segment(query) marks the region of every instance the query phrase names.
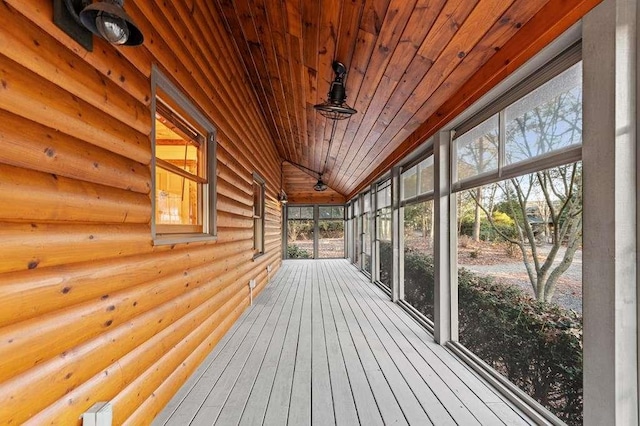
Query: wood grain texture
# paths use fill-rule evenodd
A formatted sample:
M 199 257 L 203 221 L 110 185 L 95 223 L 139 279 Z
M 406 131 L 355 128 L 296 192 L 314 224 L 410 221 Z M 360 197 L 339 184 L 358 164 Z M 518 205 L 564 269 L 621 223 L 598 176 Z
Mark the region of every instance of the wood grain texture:
M 280 183 L 280 157 L 267 122 L 217 10 L 204 0 L 189 2 L 127 2 L 126 10 L 141 27 L 147 39 L 142 47 L 118 49 L 96 38 L 93 52 L 86 52 L 51 22 L 52 2 L 42 0 L 0 1 L 0 78 L 0 199 L 0 240 L 0 351 L 4 356 L 0 373 L 0 424 L 80 424 L 80 415 L 96 401 L 113 401 L 116 424 L 144 424 L 150 422 L 248 305 L 248 280 L 257 279 L 259 292 L 267 282 L 267 264 L 276 272 L 281 260 L 281 208 L 276 199 Z M 153 246 L 151 234 L 151 140 L 151 68 L 155 63 L 217 128 L 218 239 L 213 241 Z M 254 260 L 251 182 L 254 171 L 266 179 L 265 255 Z
M 440 117 L 452 118 L 448 99 L 460 99 L 465 106 L 470 92 L 475 100 L 507 75 L 496 69 L 502 63 L 511 73 L 524 57 L 529 58 L 577 20 L 599 0 L 342 0 L 311 1 L 287 0 L 281 2 L 216 0 L 215 6 L 225 20 L 226 28 L 236 47 L 236 56 L 241 58 L 281 157 L 321 172 L 327 159 L 324 176 L 332 189 L 349 198 L 417 146 L 435 126 L 444 124 Z M 347 100 L 358 112 L 349 119 L 338 123 L 333 141 L 330 145 L 331 125 L 312 107 L 326 99 L 333 76 L 330 64 L 334 59 L 346 64 L 348 71 L 346 80 Z M 525 30 L 530 20 L 537 29 Z M 532 46 L 518 50 L 509 46 Z

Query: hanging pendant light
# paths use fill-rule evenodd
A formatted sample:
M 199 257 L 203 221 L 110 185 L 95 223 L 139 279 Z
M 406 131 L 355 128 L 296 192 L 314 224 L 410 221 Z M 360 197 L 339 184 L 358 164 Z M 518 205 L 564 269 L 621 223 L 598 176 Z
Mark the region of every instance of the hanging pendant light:
M 322 115 L 327 118 L 334 120 L 341 120 L 346 119 L 358 111 L 346 104 L 346 91 L 344 83 L 344 78 L 346 75 L 346 69 L 345 65 L 338 61 L 334 61 L 332 66 L 335 74 L 335 78 L 331 85 L 327 101 L 316 105 L 313 107 Z
M 319 192 L 324 191 L 328 188 L 327 184 L 323 182 L 322 178 L 322 174 L 320 174 L 317 182 L 314 186 L 314 190 Z

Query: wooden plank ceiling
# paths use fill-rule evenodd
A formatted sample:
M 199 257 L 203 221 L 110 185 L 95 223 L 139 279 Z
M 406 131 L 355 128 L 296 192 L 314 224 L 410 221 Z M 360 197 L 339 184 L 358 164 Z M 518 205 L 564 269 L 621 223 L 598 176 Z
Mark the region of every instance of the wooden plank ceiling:
M 419 142 L 414 134 L 424 123 L 498 52 L 544 7 L 562 16 L 554 16 L 554 25 L 573 8 L 585 1 L 578 0 L 223 0 L 217 0 L 217 6 L 224 17 L 260 103 L 266 121 L 282 158 L 320 172 L 326 167 L 323 179 L 340 194 L 352 195 L 409 138 L 414 146 Z M 330 140 L 332 122 L 315 111 L 313 106 L 324 101 L 334 76 L 331 65 L 334 59 L 344 63 L 348 71 L 346 79 L 347 103 L 359 111 L 349 119 L 337 122 L 334 139 Z

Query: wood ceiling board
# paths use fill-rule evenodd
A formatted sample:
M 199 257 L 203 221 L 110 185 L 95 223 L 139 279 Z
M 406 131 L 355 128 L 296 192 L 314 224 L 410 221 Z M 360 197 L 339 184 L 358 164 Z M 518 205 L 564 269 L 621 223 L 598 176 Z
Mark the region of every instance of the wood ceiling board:
M 236 45 L 245 45 L 240 54 L 281 156 L 321 172 L 327 157 L 327 171 L 323 177 L 337 192 L 352 194 L 403 154 L 418 146 L 432 129 L 425 122 L 443 123 L 435 115 L 442 114 L 442 107 L 463 90 L 473 96 L 488 87 L 487 82 L 479 79 L 474 83 L 479 89 L 466 84 L 487 66 L 500 69 L 487 75 L 492 84 L 507 75 L 500 70 L 515 69 L 493 60 L 525 27 L 517 28 L 539 9 L 554 11 L 537 20 L 546 28 L 567 27 L 561 22 L 580 5 L 591 0 L 283 0 L 276 2 L 265 0 L 216 0 L 226 18 Z M 313 105 L 323 102 L 333 77 L 331 64 L 334 59 L 341 60 L 349 69 L 346 80 L 347 100 L 358 112 L 348 120 L 339 121 L 331 144 L 331 123 L 313 109 Z M 524 47 L 512 48 L 512 57 L 501 55 L 501 61 L 510 61 L 522 56 L 521 49 L 539 50 L 550 38 L 536 44 L 527 39 L 536 33 L 529 29 L 522 38 Z M 233 29 L 234 21 L 241 29 Z
M 391 135 L 395 134 L 394 139 L 381 150 L 377 151 L 373 161 L 366 170 L 361 171 L 358 178 L 362 175 L 368 176 L 375 168 L 374 164 L 390 155 L 393 151 L 393 147 L 401 143 L 422 123 L 437 110 L 437 106 L 442 104 L 462 86 L 462 82 L 467 81 L 476 69 L 484 65 L 494 52 L 506 43 L 544 4 L 544 0 L 539 0 L 526 3 L 515 3 L 487 33 L 467 56 L 463 62 L 452 72 L 446 84 L 442 84 L 438 88 L 412 117 L 408 119 L 409 113 L 402 117 L 407 119 L 394 127 L 394 122 L 387 126 L 376 125 L 378 129 L 387 131 Z M 513 20 L 513 16 L 519 16 L 518 22 Z M 348 184 L 356 182 L 353 176 Z M 381 139 L 386 139 L 384 133 Z M 456 86 L 454 82 L 459 82 Z
M 480 67 L 522 26 L 521 22 L 513 23 L 510 16 L 520 16 L 524 22 L 529 20 L 533 14 L 539 10 L 544 0 L 522 3 L 515 3 L 488 30 L 483 38 L 477 41 L 471 51 L 464 55 L 457 54 L 464 57 L 450 73 L 445 80 L 444 76 L 451 66 L 443 70 L 431 69 L 413 90 L 411 95 L 404 104 L 405 108 L 397 112 L 390 123 L 384 118 L 377 122 L 372 130 L 373 138 L 365 139 L 364 147 L 371 143 L 371 139 L 378 141 L 391 141 L 385 145 L 379 143 L 368 153 L 374 155 L 375 159 L 384 158 L 384 151 L 388 146 L 400 143 L 412 131 L 432 113 L 435 109 L 426 114 L 424 110 L 430 108 L 442 101 L 435 96 L 438 90 L 447 97 L 452 94 Z M 356 160 L 361 166 L 353 169 L 353 172 L 346 182 L 346 186 L 352 185 L 372 171 L 375 160 L 366 165 L 361 164 L 362 155 L 356 156 Z M 454 36 L 450 43 L 455 43 L 452 49 L 447 48 L 440 56 L 446 55 L 447 61 L 451 61 L 454 56 L 457 47 L 470 44 L 466 42 L 456 41 Z M 461 30 L 471 25 L 475 26 L 487 17 L 483 14 L 473 15 L 477 8 L 469 16 Z M 421 99 L 427 99 L 418 110 L 414 112 Z M 441 77 L 436 81 L 432 81 L 433 75 Z M 493 4 L 501 10 L 502 6 L 497 3 Z M 438 58 L 437 63 L 447 64 Z M 419 115 L 422 110 L 424 115 Z M 431 87 L 437 88 L 432 91 Z
M 291 154 L 286 152 L 286 148 L 283 143 L 283 138 L 277 125 L 277 120 L 274 111 L 269 106 L 269 95 L 260 81 L 260 77 L 255 60 L 252 56 L 235 12 L 232 0 L 217 0 L 216 6 L 224 20 L 224 24 L 227 31 L 231 36 L 237 54 L 241 57 L 244 67 L 255 93 L 266 121 L 267 125 L 270 130 L 279 154 L 282 157 L 286 157 Z
M 282 167 L 284 178 L 283 186 L 288 198 L 289 203 L 296 204 L 343 204 L 346 202 L 344 195 L 337 192 L 330 188 L 324 191 L 316 191 L 312 188 L 317 182 L 317 177 L 310 174 L 289 163 L 285 162 Z
M 279 131 L 282 142 L 286 148 L 287 154 L 291 156 L 292 136 L 288 113 L 282 91 L 277 83 L 280 79 L 277 60 L 271 55 L 272 35 L 267 33 L 265 37 L 265 30 L 269 25 L 264 14 L 259 15 L 257 20 L 254 14 L 257 10 L 259 14 L 261 9 L 254 7 L 254 2 L 250 3 L 246 0 L 233 0 L 237 19 L 242 29 L 246 43 L 254 60 L 258 75 L 262 76 L 260 82 L 268 96 L 268 106 L 274 113 L 277 119 L 276 125 Z M 262 34 L 258 31 L 262 28 Z
M 402 38 L 412 42 L 399 44 L 393 56 L 385 65 L 394 64 L 395 69 L 385 73 L 386 79 L 377 87 L 371 107 L 361 119 L 363 121 L 355 133 L 351 133 L 347 137 L 353 138 L 352 146 L 360 147 L 356 150 L 348 150 L 349 155 L 345 155 L 340 172 L 341 177 L 335 185 L 338 188 L 344 187 L 345 180 L 353 175 L 352 164 L 357 153 L 362 150 L 367 153 L 368 147 L 363 145 L 373 126 L 380 118 L 381 113 L 388 110 L 390 105 L 395 105 L 400 108 L 430 68 L 433 62 L 421 56 L 416 56 L 417 49 L 414 44 L 418 41 L 418 46 L 433 45 L 444 47 L 453 35 L 455 30 L 473 8 L 474 2 L 462 0 L 448 2 L 442 10 L 433 5 L 430 11 L 432 17 L 426 16 L 427 21 L 422 23 L 422 28 L 417 20 L 409 20 Z M 424 4 L 418 4 L 420 11 L 424 12 Z M 460 8 L 460 2 L 467 6 Z M 417 17 L 424 13 L 415 13 Z M 395 53 L 403 56 L 397 58 Z M 424 28 L 428 29 L 425 34 Z
M 371 173 L 363 180 L 346 196 L 348 200 L 364 189 L 374 180 L 419 146 L 441 128 L 474 103 L 505 78 L 577 22 L 602 0 L 581 0 L 569 2 L 561 0 L 550 0 L 530 20 L 469 79 L 452 95 L 448 97 L 435 112 L 386 156 L 380 159 Z
M 347 166 L 336 186 L 345 192 L 349 192 L 350 183 L 361 178 L 364 166 L 362 162 L 365 156 L 370 154 L 375 147 L 382 149 L 387 143 L 415 113 L 424 100 L 428 98 L 439 85 L 465 58 L 466 54 L 483 36 L 511 3 L 511 1 L 497 0 L 490 0 L 482 3 L 483 7 L 476 6 L 470 10 L 471 3 L 463 2 L 461 7 L 457 4 L 452 5 L 450 10 L 443 11 L 433 27 L 432 36 L 427 36 L 417 55 L 428 59 L 427 64 L 434 63 L 423 70 L 415 66 L 420 61 L 413 61 L 414 67 L 407 70 L 407 78 L 396 90 L 384 107 L 383 113 L 373 121 L 369 121 L 372 127 L 363 129 L 356 144 L 359 150 L 352 150 L 344 162 Z M 386 130 L 393 129 L 392 136 L 379 140 L 384 131 L 378 129 L 369 134 L 375 124 L 380 125 L 379 120 L 385 120 Z M 393 128 L 394 120 L 399 124 Z
M 251 12 L 251 17 L 260 41 L 262 50 L 268 70 L 268 74 L 272 89 L 276 96 L 274 100 L 277 104 L 281 114 L 285 133 L 289 135 L 287 139 L 287 146 L 290 156 L 294 151 L 294 141 L 297 137 L 298 130 L 297 126 L 295 108 L 291 100 L 291 85 L 282 83 L 289 80 L 287 75 L 288 63 L 284 50 L 283 32 L 286 31 L 286 20 L 281 19 L 282 15 L 276 17 L 281 11 L 280 3 L 276 2 L 267 6 L 263 0 L 252 0 L 249 4 Z

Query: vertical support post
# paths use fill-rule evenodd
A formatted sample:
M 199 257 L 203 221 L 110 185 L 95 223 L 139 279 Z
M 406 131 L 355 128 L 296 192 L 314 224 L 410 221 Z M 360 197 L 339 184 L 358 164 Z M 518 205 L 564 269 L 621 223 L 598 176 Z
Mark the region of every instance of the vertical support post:
M 283 260 L 288 258 L 288 253 L 287 249 L 288 245 L 288 210 L 286 205 L 281 205 L 281 224 L 282 228 L 281 233 L 282 242 L 281 240 L 282 258 Z
M 638 65 L 637 56 L 637 0 L 604 0 L 583 19 L 583 134 L 584 202 L 583 225 L 584 358 L 584 425 L 637 425 L 639 420 L 638 405 L 638 384 L 637 239 L 637 103 Z
M 373 284 L 376 279 L 376 269 L 377 265 L 376 250 L 376 237 L 375 222 L 376 206 L 375 185 L 371 183 L 370 188 L 368 195 L 369 197 L 369 202 L 370 210 L 367 216 L 369 233 L 370 237 L 369 245 L 370 251 L 370 280 Z
M 317 204 L 313 206 L 314 228 L 314 233 L 313 246 L 314 254 L 313 258 L 318 260 L 319 256 L 319 207 Z
M 450 132 L 439 132 L 434 137 L 434 208 L 435 212 L 434 235 L 434 253 L 435 273 L 434 280 L 435 284 L 434 295 L 434 336 L 437 343 L 444 344 L 451 340 L 457 340 L 458 319 L 457 274 L 451 272 L 455 269 L 455 256 L 452 260 L 452 234 L 451 228 L 452 212 L 452 203 L 450 175 Z
M 400 274 L 401 268 L 401 239 L 402 235 L 400 229 L 401 222 L 400 213 L 400 168 L 397 166 L 392 168 L 391 175 L 391 204 L 392 212 L 391 216 L 392 228 L 392 301 L 396 302 L 403 297 L 403 280 Z

